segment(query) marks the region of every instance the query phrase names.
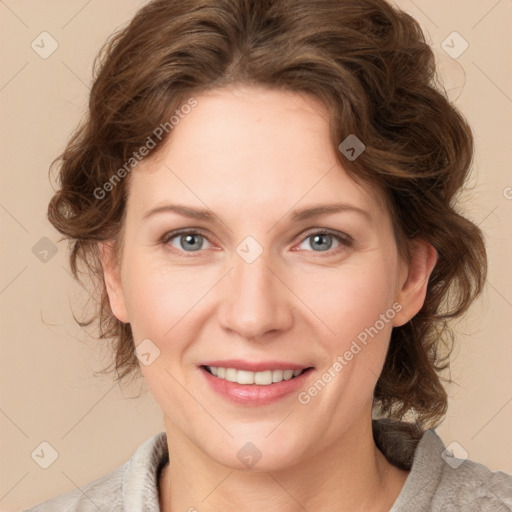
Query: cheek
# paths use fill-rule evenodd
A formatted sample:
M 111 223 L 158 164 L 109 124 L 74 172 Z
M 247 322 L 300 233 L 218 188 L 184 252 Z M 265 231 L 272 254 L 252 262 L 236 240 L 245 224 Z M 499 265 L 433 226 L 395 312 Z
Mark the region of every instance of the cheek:
M 141 339 L 146 338 L 161 340 L 172 335 L 172 330 L 185 316 L 206 290 L 203 291 L 209 281 L 205 279 L 202 286 L 201 277 L 195 273 L 191 273 L 190 269 L 165 267 L 139 253 L 135 252 L 126 259 L 124 278 L 123 278 L 126 305 L 136 344 Z
M 392 321 L 396 313 L 394 307 L 396 269 L 390 261 L 376 259 L 372 262 L 366 261 L 341 267 L 321 279 L 310 282 L 308 287 L 304 285 L 301 298 L 321 320 L 315 322 L 320 326 L 316 329 L 318 345 L 322 346 L 323 359 L 318 378 L 326 385 L 319 384 L 320 392 L 311 388 L 304 390 L 307 396 L 315 397 L 318 393 L 319 398 L 311 398 L 312 407 L 322 407 L 322 401 L 339 404 L 331 413 L 334 419 L 333 425 L 344 425 L 366 403 L 372 399 L 373 391 L 384 363 L 392 329 Z
M 381 314 L 386 314 L 392 307 L 394 296 L 395 271 L 392 265 L 383 261 L 375 261 L 370 264 L 356 264 L 346 265 L 327 273 L 317 273 L 314 279 L 309 279 L 301 285 L 299 295 L 303 301 L 323 323 L 332 336 L 325 339 L 331 338 L 337 344 L 348 343 L 366 328 L 373 326 L 379 319 Z M 389 334 L 391 328 L 386 322 L 386 329 Z
M 156 262 L 141 251 L 130 254 L 125 261 L 124 285 L 126 305 L 136 347 L 148 338 L 156 347 L 146 342 L 151 359 L 150 364 L 140 364 L 140 368 L 148 388 L 163 411 L 171 411 L 175 421 L 181 422 L 185 430 L 188 407 L 195 407 L 190 402 L 190 396 L 180 384 L 187 379 L 182 367 L 184 355 L 190 342 L 194 338 L 195 314 L 200 306 L 197 302 L 211 287 L 211 280 L 188 269 L 172 269 Z

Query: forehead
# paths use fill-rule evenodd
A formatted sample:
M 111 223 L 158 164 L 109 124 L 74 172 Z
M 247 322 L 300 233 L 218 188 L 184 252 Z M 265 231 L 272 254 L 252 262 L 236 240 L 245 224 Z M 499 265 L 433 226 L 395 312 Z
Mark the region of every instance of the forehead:
M 210 207 L 214 212 L 218 209 L 248 219 L 261 216 L 267 212 L 273 215 L 310 204 L 348 202 L 359 208 L 368 210 L 375 219 L 381 219 L 384 207 L 381 194 L 369 185 L 360 185 L 351 179 L 341 163 L 330 139 L 328 109 L 320 102 L 309 95 L 261 88 L 237 87 L 217 90 L 195 96 L 197 104 L 173 129 L 157 156 L 143 161 L 132 174 L 129 197 L 138 210 L 143 211 L 165 201 L 181 201 L 201 208 Z

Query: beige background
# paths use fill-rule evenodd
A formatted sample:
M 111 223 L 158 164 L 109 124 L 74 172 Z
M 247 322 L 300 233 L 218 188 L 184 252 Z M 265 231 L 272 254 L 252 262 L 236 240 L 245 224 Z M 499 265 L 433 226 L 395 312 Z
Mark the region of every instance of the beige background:
M 53 191 L 46 174 L 50 163 L 63 149 L 69 135 L 85 111 L 93 58 L 106 37 L 127 21 L 144 2 L 133 0 L 40 2 L 24 0 L 0 0 L 2 63 L 0 82 L 2 165 L 0 201 L 1 245 L 0 306 L 1 310 L 0 487 L 0 510 L 13 512 L 87 483 L 123 464 L 140 444 L 163 427 L 159 409 L 140 381 L 123 390 L 106 378 L 92 376 L 106 363 L 106 350 L 74 324 L 70 302 L 80 314 L 86 294 L 68 275 L 65 243 L 56 244 L 57 254 L 44 264 L 31 250 L 44 236 L 56 243 L 59 236 L 46 220 L 46 208 Z M 438 430 L 446 445 L 456 441 L 471 459 L 512 474 L 512 363 L 511 326 L 512 307 L 511 234 L 512 203 L 511 146 L 512 83 L 510 69 L 512 6 L 511 0 L 414 0 L 400 0 L 397 4 L 419 20 L 437 52 L 450 95 L 473 126 L 477 145 L 470 201 L 464 206 L 468 216 L 485 230 L 491 269 L 486 290 L 467 318 L 457 326 L 458 342 L 451 376 L 459 383 L 450 387 L 451 402 L 447 418 Z M 33 40 L 45 30 L 59 43 L 56 51 L 45 60 L 30 47 Z M 30 455 L 45 440 L 58 452 L 58 459 L 47 469 L 42 469 Z M 470 44 L 456 60 L 448 56 L 440 44 L 455 30 Z M 145 394 L 138 400 L 130 399 L 142 389 Z

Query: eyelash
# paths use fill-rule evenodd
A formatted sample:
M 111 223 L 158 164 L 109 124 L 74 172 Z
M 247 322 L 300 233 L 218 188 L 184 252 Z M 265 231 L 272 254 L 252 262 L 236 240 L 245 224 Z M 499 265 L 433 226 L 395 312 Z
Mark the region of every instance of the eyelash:
M 325 251 L 307 251 L 320 254 L 324 253 L 328 256 L 335 255 L 353 245 L 354 241 L 349 235 L 335 232 L 325 229 L 319 229 L 319 230 L 307 232 L 300 241 L 300 245 L 307 239 L 316 235 L 327 235 L 332 237 L 340 243 L 340 246 L 334 249 L 330 249 Z M 160 240 L 160 243 L 166 246 L 168 250 L 174 254 L 179 254 L 180 256 L 188 251 L 180 250 L 170 246 L 168 242 L 177 237 L 189 234 L 199 235 L 207 239 L 209 239 L 198 229 L 193 229 L 189 229 L 174 231 L 164 234 Z M 189 254 L 193 257 L 194 253 L 201 253 L 202 249 L 198 251 L 191 251 Z

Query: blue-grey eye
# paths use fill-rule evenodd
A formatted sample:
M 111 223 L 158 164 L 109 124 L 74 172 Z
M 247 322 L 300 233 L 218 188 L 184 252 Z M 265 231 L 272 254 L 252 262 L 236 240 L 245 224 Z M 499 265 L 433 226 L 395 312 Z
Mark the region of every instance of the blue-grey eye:
M 196 233 L 183 233 L 172 236 L 168 240 L 174 248 L 186 251 L 187 252 L 194 252 L 203 249 L 204 242 L 206 238 L 200 234 Z M 174 241 L 178 240 L 179 246 L 174 245 Z
M 309 241 L 308 246 L 312 248 L 314 252 L 323 252 L 331 250 L 333 247 L 333 240 L 335 240 L 338 245 L 334 247 L 335 250 L 347 242 L 341 237 L 331 233 L 326 233 L 320 232 L 318 233 L 314 233 L 309 235 L 304 239 L 302 243 Z

